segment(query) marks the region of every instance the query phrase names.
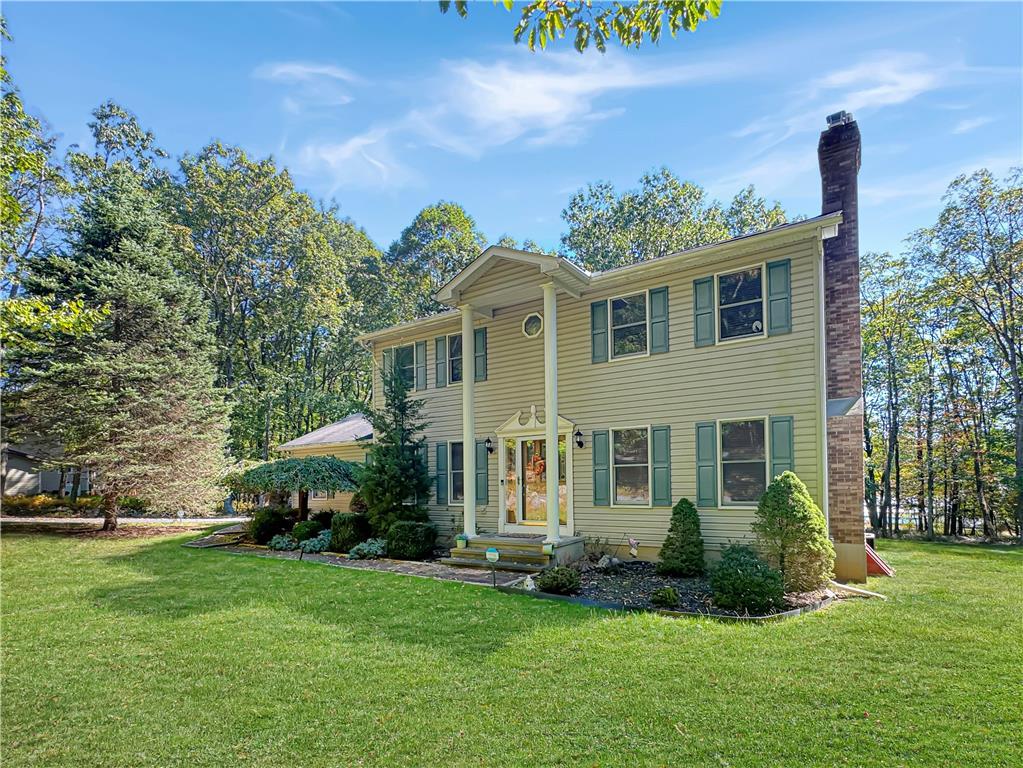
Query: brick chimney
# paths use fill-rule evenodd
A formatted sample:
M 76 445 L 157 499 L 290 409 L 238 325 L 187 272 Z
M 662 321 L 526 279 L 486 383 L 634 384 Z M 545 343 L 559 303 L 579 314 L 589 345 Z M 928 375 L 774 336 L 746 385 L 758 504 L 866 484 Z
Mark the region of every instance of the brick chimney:
M 837 235 L 824 241 L 825 327 L 827 396 L 828 509 L 830 533 L 836 548 L 836 577 L 844 580 L 865 581 L 866 565 L 863 507 L 863 409 L 862 400 L 857 177 L 861 161 L 860 131 L 852 115 L 844 111 L 828 116 L 827 129 L 821 133 L 818 148 L 819 165 L 822 179 L 822 213 L 843 212 Z

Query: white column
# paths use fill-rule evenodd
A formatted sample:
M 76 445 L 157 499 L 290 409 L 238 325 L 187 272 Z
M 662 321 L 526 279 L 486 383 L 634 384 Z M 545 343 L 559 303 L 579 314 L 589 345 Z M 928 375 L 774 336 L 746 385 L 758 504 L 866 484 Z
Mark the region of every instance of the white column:
M 464 532 L 469 536 L 476 536 L 476 494 L 475 477 L 476 473 L 474 384 L 475 378 L 475 363 L 474 324 L 473 309 L 471 305 L 460 306 L 462 325 L 462 416 L 463 430 L 462 434 L 463 456 L 464 499 L 463 524 Z
M 559 517 L 558 449 L 557 344 L 557 302 L 555 285 L 551 282 L 543 285 L 544 313 L 545 401 L 547 504 L 547 542 L 555 543 L 560 540 Z

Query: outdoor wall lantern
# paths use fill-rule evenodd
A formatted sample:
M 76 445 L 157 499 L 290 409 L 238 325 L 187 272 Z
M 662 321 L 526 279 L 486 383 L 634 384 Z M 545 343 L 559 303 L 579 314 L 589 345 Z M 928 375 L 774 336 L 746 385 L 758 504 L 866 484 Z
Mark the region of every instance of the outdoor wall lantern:
M 488 436 L 485 441 L 484 445 L 488 454 L 493 454 L 494 450 L 493 440 Z
M 574 434 L 575 442 L 578 448 L 583 448 L 584 444 L 583 435 L 580 430 L 577 429 Z

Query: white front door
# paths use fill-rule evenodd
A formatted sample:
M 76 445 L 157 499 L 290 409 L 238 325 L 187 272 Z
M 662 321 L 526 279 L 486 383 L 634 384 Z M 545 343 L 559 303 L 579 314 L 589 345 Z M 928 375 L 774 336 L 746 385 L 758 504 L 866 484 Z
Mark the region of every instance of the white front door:
M 546 491 L 549 478 L 545 436 L 540 435 L 520 437 L 506 437 L 501 439 L 500 469 L 501 499 L 500 530 L 539 533 L 547 524 L 547 504 Z M 571 506 L 571 486 L 567 479 L 571 476 L 571 452 L 568 448 L 568 434 L 561 434 L 559 438 L 558 476 L 559 494 L 559 523 L 565 533 L 571 535 L 568 530 Z

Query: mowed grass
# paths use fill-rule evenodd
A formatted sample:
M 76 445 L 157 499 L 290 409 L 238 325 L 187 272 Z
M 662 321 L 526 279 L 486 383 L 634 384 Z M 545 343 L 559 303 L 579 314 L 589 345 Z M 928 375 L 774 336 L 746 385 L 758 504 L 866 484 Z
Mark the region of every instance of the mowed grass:
M 899 577 L 869 584 L 891 596 L 891 601 L 851 601 L 799 619 L 758 626 L 607 613 L 431 580 L 180 548 L 187 535 L 147 540 L 102 540 L 5 534 L 2 543 L 2 761 L 4 766 L 372 765 L 377 766 L 647 765 L 776 766 L 1020 765 L 1023 761 L 1023 555 L 1020 549 L 882 542 Z

